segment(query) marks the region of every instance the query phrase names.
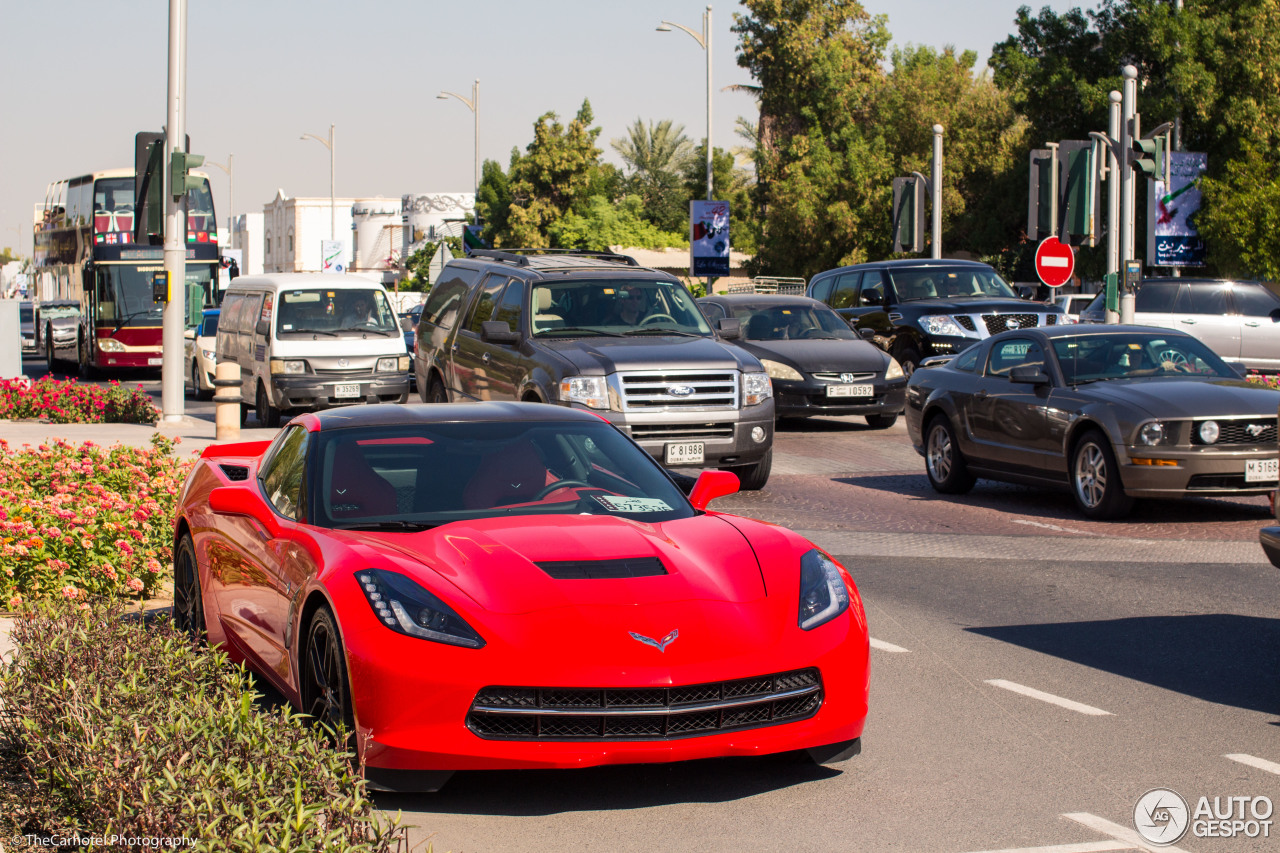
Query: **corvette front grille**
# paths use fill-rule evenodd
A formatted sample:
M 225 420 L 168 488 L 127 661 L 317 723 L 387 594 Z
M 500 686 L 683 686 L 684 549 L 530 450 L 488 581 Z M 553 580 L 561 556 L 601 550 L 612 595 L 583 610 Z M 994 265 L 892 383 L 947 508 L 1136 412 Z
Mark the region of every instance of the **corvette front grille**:
M 660 740 L 698 736 L 792 722 L 814 716 L 824 700 L 819 670 L 813 668 L 753 678 L 666 688 L 549 688 L 487 687 L 478 692 L 467 718 L 467 726 L 482 739 L 558 741 Z

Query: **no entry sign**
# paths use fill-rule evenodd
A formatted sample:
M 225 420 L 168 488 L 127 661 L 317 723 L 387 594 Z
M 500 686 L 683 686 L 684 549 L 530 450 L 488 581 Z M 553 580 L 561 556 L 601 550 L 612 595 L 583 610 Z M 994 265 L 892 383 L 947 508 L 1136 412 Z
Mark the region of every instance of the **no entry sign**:
M 1035 262 L 1036 272 L 1042 282 L 1051 287 L 1060 287 L 1071 279 L 1074 269 L 1074 254 L 1070 245 L 1061 243 L 1056 236 L 1050 236 L 1041 241 L 1036 251 Z

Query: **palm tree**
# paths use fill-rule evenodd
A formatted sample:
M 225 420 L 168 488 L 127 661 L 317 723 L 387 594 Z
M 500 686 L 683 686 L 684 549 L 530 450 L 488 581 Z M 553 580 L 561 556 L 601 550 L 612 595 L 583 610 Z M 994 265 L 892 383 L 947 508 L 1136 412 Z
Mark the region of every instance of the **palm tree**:
M 628 137 L 611 140 L 611 145 L 632 171 L 643 183 L 660 184 L 664 175 L 678 174 L 693 152 L 693 145 L 685 135 L 683 125 L 673 125 L 672 120 L 662 120 L 655 125 L 651 120 L 647 126 L 639 117 L 628 129 Z

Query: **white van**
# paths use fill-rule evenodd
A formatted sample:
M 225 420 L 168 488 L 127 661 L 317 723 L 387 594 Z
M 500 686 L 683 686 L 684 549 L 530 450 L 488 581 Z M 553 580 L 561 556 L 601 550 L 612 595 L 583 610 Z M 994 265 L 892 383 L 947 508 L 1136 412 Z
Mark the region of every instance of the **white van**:
M 216 360 L 239 364 L 242 378 L 241 406 L 254 408 L 260 425 L 279 427 L 282 412 L 314 410 L 359 403 L 404 402 L 408 399 L 410 362 L 401 327 L 381 284 L 358 276 L 311 273 L 287 273 L 236 277 L 224 293 L 216 342 Z

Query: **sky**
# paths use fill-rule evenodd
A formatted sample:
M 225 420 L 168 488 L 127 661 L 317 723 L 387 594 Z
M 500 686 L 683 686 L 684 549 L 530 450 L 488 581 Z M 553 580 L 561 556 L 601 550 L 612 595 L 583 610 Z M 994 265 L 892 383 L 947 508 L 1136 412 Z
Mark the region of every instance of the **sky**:
M 621 164 L 610 145 L 636 120 L 675 120 L 695 142 L 706 136 L 706 55 L 686 33 L 655 31 L 664 18 L 701 32 L 704 3 L 674 0 L 189 0 L 187 55 L 187 129 L 193 152 L 233 169 L 234 188 L 225 170 L 207 165 L 220 222 L 225 223 L 232 189 L 235 213 L 258 212 L 276 196 L 328 198 L 330 151 L 303 133 L 326 137 L 334 124 L 336 196 L 398 198 L 406 193 L 469 192 L 474 188 L 474 116 L 463 102 L 436 97 L 444 89 L 470 98 L 473 81 L 479 78 L 479 155 L 507 166 L 513 147 L 525 149 L 539 115 L 554 111 L 566 123 L 589 98 L 606 160 Z M 132 166 L 134 133 L 162 129 L 168 114 L 168 0 L 0 0 L 0 78 L 4 118 L 0 130 L 0 246 L 30 257 L 33 204 L 43 201 L 48 183 L 101 169 Z M 993 45 L 1010 35 L 1020 0 L 862 0 L 869 13 L 886 14 L 893 43 L 975 50 L 983 69 Z M 722 87 L 755 82 L 736 64 L 735 3 L 712 0 L 712 144 L 726 149 L 742 143 L 735 133 L 736 117 L 757 118 L 752 97 Z M 1032 8 L 1094 7 L 1094 3 L 1030 0 Z

